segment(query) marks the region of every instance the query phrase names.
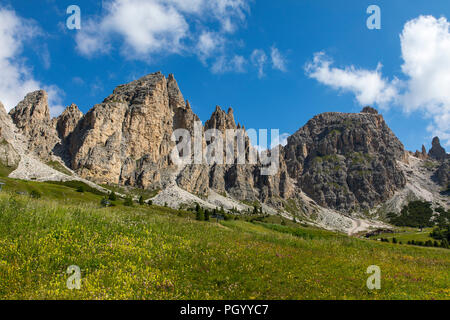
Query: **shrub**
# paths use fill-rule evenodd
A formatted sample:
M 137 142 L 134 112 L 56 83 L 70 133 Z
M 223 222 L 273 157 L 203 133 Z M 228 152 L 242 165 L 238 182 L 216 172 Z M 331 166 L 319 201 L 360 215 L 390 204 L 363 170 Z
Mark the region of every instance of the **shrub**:
M 101 205 L 105 207 L 109 206 L 110 204 L 109 200 L 107 198 L 103 198 L 101 201 Z
M 145 204 L 143 196 L 140 196 L 139 200 L 139 204 L 142 205 L 144 205 Z
M 30 194 L 31 197 L 35 199 L 37 199 L 41 198 L 42 194 L 41 196 L 41 193 L 35 190 L 32 190 Z
M 153 205 L 153 201 L 151 200 L 149 200 L 148 203 L 148 205 L 152 206 Z
M 84 193 L 85 191 L 85 189 L 83 185 L 79 185 L 76 189 L 76 191 L 80 193 Z
M 128 206 L 132 207 L 133 205 L 133 199 L 130 197 L 126 197 L 125 202 L 124 200 L 124 205 L 127 206 Z

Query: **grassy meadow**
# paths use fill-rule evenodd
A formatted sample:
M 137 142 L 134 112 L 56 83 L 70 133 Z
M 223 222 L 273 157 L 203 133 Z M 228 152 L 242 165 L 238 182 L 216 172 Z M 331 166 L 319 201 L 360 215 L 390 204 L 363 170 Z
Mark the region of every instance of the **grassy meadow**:
M 2 179 L 6 184 L 0 195 L 0 299 L 450 299 L 450 250 L 391 244 L 353 238 L 340 234 L 293 224 L 283 225 L 269 222 L 235 220 L 216 222 L 197 222 L 194 214 L 155 206 L 143 206 L 125 207 L 118 201 L 115 207 L 104 208 L 100 206 L 101 195 L 89 192 L 77 192 L 75 186 Z M 371 265 L 377 265 L 382 269 L 381 290 L 368 290 L 366 268 Z M 80 290 L 67 290 L 66 283 L 69 276 L 66 271 L 71 264 L 81 267 L 82 279 Z M 17 192 L 38 190 L 42 196 L 39 200 Z
M 425 242 L 429 240 L 434 240 L 430 235 L 434 228 L 423 228 L 421 232 L 418 228 L 401 227 L 396 229 L 396 232 L 392 233 L 383 233 L 379 235 L 369 237 L 374 240 L 382 238 L 388 239 L 390 242 L 395 237 L 400 243 L 400 241 L 405 244 L 409 241 L 420 241 Z

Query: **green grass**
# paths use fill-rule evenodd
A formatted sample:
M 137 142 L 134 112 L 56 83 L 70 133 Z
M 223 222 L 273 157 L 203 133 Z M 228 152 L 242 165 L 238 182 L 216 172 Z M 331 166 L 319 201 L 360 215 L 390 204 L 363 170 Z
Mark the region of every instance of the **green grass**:
M 438 165 L 435 163 L 431 161 L 425 161 L 425 162 L 422 166 L 423 168 L 430 169 L 430 170 L 435 169 Z
M 46 163 L 48 166 L 58 171 L 67 175 L 72 176 L 73 174 L 66 168 L 60 163 L 57 161 L 50 161 Z
M 104 195 L 98 191 L 81 182 L 41 182 L 20 180 L 2 177 L 0 180 L 5 183 L 3 190 L 10 193 L 24 193 L 28 195 L 33 191 L 36 191 L 45 196 L 46 199 L 58 201 L 62 201 L 66 203 L 78 204 L 93 203 L 99 203 Z M 86 192 L 82 193 L 77 192 L 76 189 L 78 185 L 84 185 Z
M 145 200 L 150 199 L 154 197 L 158 194 L 160 190 L 146 190 L 139 188 L 128 187 L 115 185 L 104 184 L 101 186 L 107 189 L 116 193 L 138 197 L 143 196 Z
M 393 237 L 400 241 L 405 244 L 409 241 L 420 241 L 425 242 L 429 240 L 434 241 L 434 239 L 430 237 L 430 234 L 433 230 L 433 228 L 424 228 L 422 232 L 415 228 L 408 228 L 404 227 L 406 228 L 401 228 L 396 231 L 398 232 L 392 233 L 387 233 L 376 236 L 369 237 L 372 239 L 379 239 L 384 238 L 392 241 Z
M 18 167 L 15 166 L 7 166 L 0 162 L 0 177 L 6 177 Z
M 34 182 L 8 181 L 8 183 L 40 190 L 44 197 L 38 200 L 8 192 L 0 192 L 0 299 L 450 299 L 450 250 L 390 244 L 358 239 L 318 229 L 241 221 L 225 221 L 220 224 L 195 221 L 192 213 L 152 206 L 99 208 L 99 195 L 88 193 L 80 194 L 69 186 Z M 379 265 L 382 271 L 381 291 L 369 291 L 366 286 L 366 268 L 371 265 Z M 68 276 L 65 272 L 70 265 L 79 265 L 82 273 L 82 290 L 67 290 L 66 283 Z

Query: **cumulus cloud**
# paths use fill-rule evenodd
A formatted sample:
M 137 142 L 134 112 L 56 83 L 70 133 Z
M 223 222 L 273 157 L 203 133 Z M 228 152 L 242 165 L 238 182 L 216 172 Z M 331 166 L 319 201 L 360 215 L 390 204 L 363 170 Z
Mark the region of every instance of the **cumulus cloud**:
M 17 58 L 23 49 L 23 43 L 36 35 L 39 31 L 31 22 L 21 19 L 11 10 L 0 8 L 0 44 L 0 68 L 2 75 L 0 78 L 0 100 L 4 105 L 7 111 L 13 108 L 28 92 L 39 89 L 39 83 L 33 79 L 31 72 L 24 64 L 21 60 Z
M 308 63 L 305 67 L 306 74 L 310 77 L 337 90 L 353 93 L 361 105 L 375 104 L 383 108 L 391 106 L 399 107 L 406 113 L 415 112 L 421 112 L 425 117 L 430 119 L 430 124 L 426 129 L 434 135 L 439 135 L 446 145 L 450 147 L 450 24 L 445 17 L 438 19 L 432 16 L 421 16 L 406 23 L 400 36 L 400 40 L 403 63 L 401 69 L 403 74 L 401 80 L 396 78 L 390 80 L 382 76 L 381 64 L 374 70 L 360 69 L 353 66 L 341 68 L 333 67 L 333 61 L 322 52 L 315 54 L 312 62 Z
M 24 44 L 36 37 L 41 35 L 41 31 L 37 25 L 31 21 L 21 18 L 12 10 L 0 7 L 0 44 L 0 68 L 1 72 L 0 83 L 0 100 L 8 111 L 17 105 L 24 98 L 27 93 L 43 88 L 49 91 L 50 110 L 54 114 L 58 113 L 61 107 L 59 106 L 63 92 L 55 86 L 46 86 L 42 84 L 33 77 L 32 70 L 26 66 L 24 59 L 21 56 Z
M 76 36 L 77 49 L 82 54 L 86 56 L 106 53 L 112 49 L 115 36 L 119 38 L 124 45 L 120 48 L 128 57 L 133 56 L 134 58 L 148 60 L 152 54 L 165 54 L 182 53 L 188 51 L 196 51 L 201 59 L 205 60 L 222 44 L 224 35 L 234 32 L 239 24 L 243 22 L 249 9 L 247 0 L 110 0 L 105 2 L 103 15 L 89 20 Z M 206 25 L 208 23 L 217 25 L 216 30 L 207 30 Z
M 406 91 L 401 98 L 401 103 L 406 112 L 421 111 L 433 121 L 427 129 L 435 135 L 439 135 L 446 145 L 450 147 L 450 24 L 446 18 L 437 19 L 432 16 L 422 16 L 407 23 L 400 37 L 401 41 L 402 56 L 404 61 L 402 68 L 403 73 L 407 76 L 406 85 Z
M 332 67 L 333 61 L 322 52 L 315 54 L 313 61 L 307 64 L 305 68 L 308 76 L 318 81 L 335 89 L 354 93 L 357 100 L 361 105 L 376 104 L 383 106 L 392 101 L 398 94 L 396 86 L 397 81 L 390 82 L 382 77 L 381 69 L 383 65 L 379 64 L 375 70 L 358 69 L 352 66 L 341 69 L 341 68 Z

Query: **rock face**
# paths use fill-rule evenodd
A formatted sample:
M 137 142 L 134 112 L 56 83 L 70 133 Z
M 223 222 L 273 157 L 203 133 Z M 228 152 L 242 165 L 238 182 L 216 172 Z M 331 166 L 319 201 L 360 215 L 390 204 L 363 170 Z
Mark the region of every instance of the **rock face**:
M 444 148 L 441 146 L 440 141 L 438 137 L 435 137 L 432 142 L 432 147 L 429 152 L 429 157 L 436 160 L 441 161 L 446 159 L 447 158 L 447 154 Z
M 269 176 L 261 175 L 261 163 L 258 161 L 253 164 L 249 162 L 249 156 L 250 152 L 256 153 L 251 146 L 249 139 L 245 134 L 245 129 L 239 125 L 236 125 L 232 107 L 226 112 L 217 106 L 210 119 L 205 123 L 204 130 L 205 132 L 211 129 L 215 129 L 222 133 L 224 144 L 224 162 L 226 159 L 226 130 L 242 130 L 233 132 L 240 132 L 243 136 L 243 146 L 245 157 L 245 164 L 238 164 L 239 159 L 237 155 L 238 145 L 236 142 L 233 149 L 234 155 L 230 162 L 226 164 L 198 165 L 189 165 L 184 168 L 178 177 L 177 184 L 186 190 L 196 194 L 207 195 L 212 190 L 222 195 L 227 194 L 238 200 L 250 202 L 260 202 L 269 203 L 276 207 L 281 207 L 283 203 L 282 199 L 289 197 L 295 189 L 288 177 L 286 167 L 283 161 L 281 161 L 279 170 L 275 175 Z
M 3 130 L 6 130 L 6 126 L 5 122 L 8 116 L 4 107 L 2 103 L 0 103 L 0 163 L 4 166 L 11 168 L 16 168 L 20 161 L 20 156 L 16 150 L 8 140 L 3 135 Z
M 36 153 L 41 158 L 46 160 L 50 158 L 55 146 L 59 143 L 59 140 L 54 123 L 50 118 L 47 93 L 43 90 L 39 90 L 28 94 L 15 108 L 10 111 L 10 115 L 14 123 L 17 127 L 28 140 L 28 148 Z
M 68 139 L 71 134 L 75 129 L 79 122 L 83 116 L 83 114 L 78 108 L 75 104 L 72 104 L 64 110 L 64 111 L 56 120 L 56 129 L 60 138 L 60 139 L 64 140 Z
M 319 204 L 326 207 L 347 211 L 355 210 L 359 208 L 368 209 L 392 196 L 396 190 L 403 187 L 406 182 L 405 176 L 398 166 L 396 162 L 405 160 L 406 154 L 402 144 L 387 126 L 382 116 L 366 108 L 360 114 L 326 113 L 316 116 L 292 136 L 288 138 L 288 143 L 285 149 L 285 159 L 289 174 L 305 192 Z
M 433 177 L 440 185 L 445 187 L 449 185 L 450 181 L 450 158 L 447 158 L 438 168 Z
M 71 167 L 84 177 L 100 183 L 125 184 L 147 188 L 159 183 L 161 178 L 160 170 L 169 168 L 171 164 L 168 156 L 174 145 L 171 139 L 174 123 L 174 111 L 171 107 L 170 100 L 177 109 L 182 107 L 180 97 L 172 81 L 170 91 L 167 79 L 160 73 L 155 73 L 116 88 L 113 93 L 100 104 L 93 107 L 79 123 L 74 132 L 70 147 Z

